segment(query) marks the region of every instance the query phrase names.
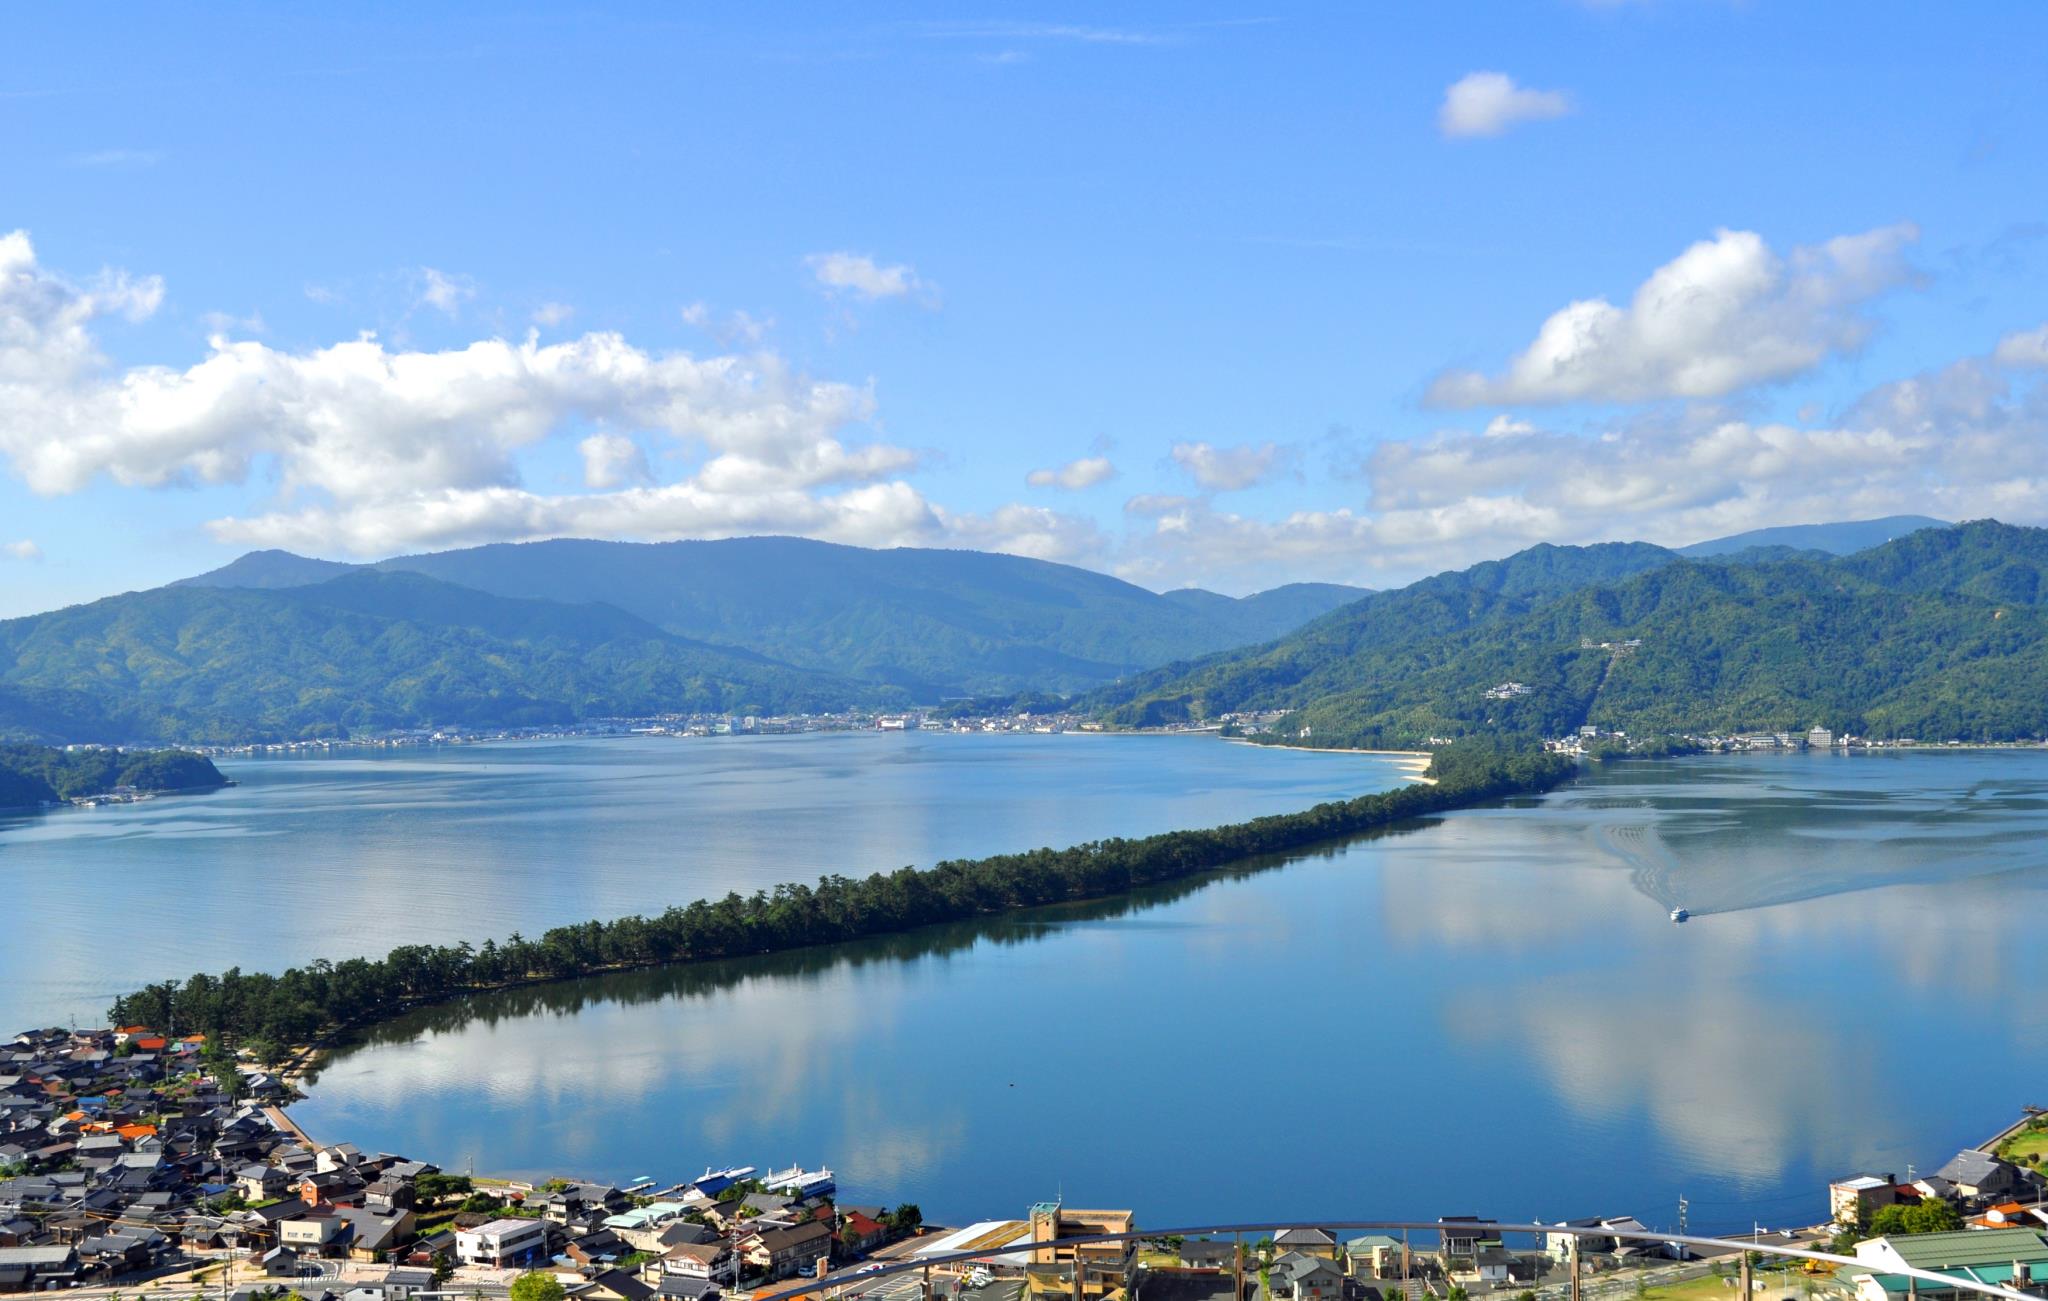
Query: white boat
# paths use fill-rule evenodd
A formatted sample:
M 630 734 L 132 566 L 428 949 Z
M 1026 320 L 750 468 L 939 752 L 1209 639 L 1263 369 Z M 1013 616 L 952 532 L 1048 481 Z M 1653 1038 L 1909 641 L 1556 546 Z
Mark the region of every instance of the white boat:
M 1690 914 L 1687 908 L 1680 906 L 1672 909 L 1669 915 L 1670 919 L 1673 923 L 1682 923 L 1688 920 Z
M 771 1170 L 763 1179 L 764 1186 L 770 1191 L 786 1193 L 800 1198 L 833 1192 L 836 1187 L 833 1171 L 823 1168 L 816 1171 L 806 1171 L 798 1164 L 783 1170 Z

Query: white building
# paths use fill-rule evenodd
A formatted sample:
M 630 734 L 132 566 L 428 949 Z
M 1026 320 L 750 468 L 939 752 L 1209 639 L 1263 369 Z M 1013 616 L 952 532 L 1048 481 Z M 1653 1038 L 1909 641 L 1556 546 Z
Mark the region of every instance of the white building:
M 459 1229 L 456 1235 L 457 1257 L 464 1263 L 498 1267 L 526 1263 L 543 1257 L 546 1253 L 548 1227 L 545 1221 L 507 1218 L 488 1222 L 470 1229 Z

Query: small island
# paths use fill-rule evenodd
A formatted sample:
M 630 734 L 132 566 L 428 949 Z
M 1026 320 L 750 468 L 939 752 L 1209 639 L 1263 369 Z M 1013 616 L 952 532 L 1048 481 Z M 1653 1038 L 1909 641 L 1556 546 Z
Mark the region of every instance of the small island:
M 35 809 L 63 803 L 130 799 L 164 794 L 213 790 L 231 784 L 208 758 L 185 750 L 128 750 L 106 747 L 64 749 L 34 745 L 0 745 L 0 811 Z

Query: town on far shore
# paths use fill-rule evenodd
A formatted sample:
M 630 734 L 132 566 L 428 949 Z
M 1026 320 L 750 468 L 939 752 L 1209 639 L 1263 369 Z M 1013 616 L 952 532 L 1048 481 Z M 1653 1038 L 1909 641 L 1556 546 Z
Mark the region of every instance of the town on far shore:
M 452 1173 L 426 1160 L 314 1141 L 284 1111 L 295 1095 L 290 1079 L 207 1042 L 134 1025 L 100 1030 L 38 1029 L 0 1044 L 0 1293 L 65 1290 L 79 1296 L 360 1301 L 510 1297 L 517 1301 L 748 1301 L 820 1279 L 820 1295 L 897 1301 L 1293 1301 L 1462 1301 L 1488 1294 L 1519 1301 L 1707 1301 L 1749 1284 L 1756 1296 L 1872 1301 L 1961 1301 L 1968 1293 L 1900 1272 L 1914 1269 L 2048 1298 L 2048 1115 L 2035 1107 L 1981 1147 L 1961 1151 L 1929 1175 L 1857 1172 L 1816 1191 L 1816 1225 L 1739 1234 L 1742 1245 L 1707 1250 L 1688 1242 L 1682 1206 L 1676 1230 L 1623 1214 L 1557 1221 L 1537 1235 L 1472 1215 L 1437 1215 L 1424 1233 L 1341 1235 L 1313 1225 L 1229 1239 L 1160 1235 L 1092 1245 L 1064 1240 L 1140 1232 L 1135 1209 L 1086 1210 L 1047 1200 L 1007 1217 L 948 1228 L 925 1224 L 918 1206 L 842 1202 L 831 1169 L 724 1167 L 668 1184 L 646 1176 L 626 1186 L 569 1178 L 525 1182 Z M 1786 1247 L 1850 1255 L 1854 1267 L 1777 1259 L 1761 1249 Z

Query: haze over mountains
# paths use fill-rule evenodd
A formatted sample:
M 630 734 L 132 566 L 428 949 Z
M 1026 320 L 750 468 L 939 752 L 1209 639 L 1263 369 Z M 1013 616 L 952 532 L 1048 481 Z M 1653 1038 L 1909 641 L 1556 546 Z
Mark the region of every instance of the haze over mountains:
M 1295 711 L 1287 727 L 1315 743 L 1408 745 L 1473 732 L 1555 733 L 1587 722 L 1633 730 L 1829 726 L 1888 735 L 2029 735 L 2045 730 L 2042 629 L 2048 532 L 1989 523 L 1920 529 L 1920 516 L 1767 530 L 1676 550 L 1640 543 L 1539 547 L 1385 592 L 1302 583 L 1239 599 L 1196 590 L 1157 594 L 1091 571 L 1004 555 L 912 549 L 877 551 L 783 538 L 653 544 L 570 541 L 488 546 L 352 566 L 267 550 L 181 583 L 0 624 L 0 735 L 43 740 L 233 741 L 343 735 L 411 726 L 544 725 L 668 712 L 821 712 L 1039 693 L 1130 727 L 1206 721 L 1234 711 Z

